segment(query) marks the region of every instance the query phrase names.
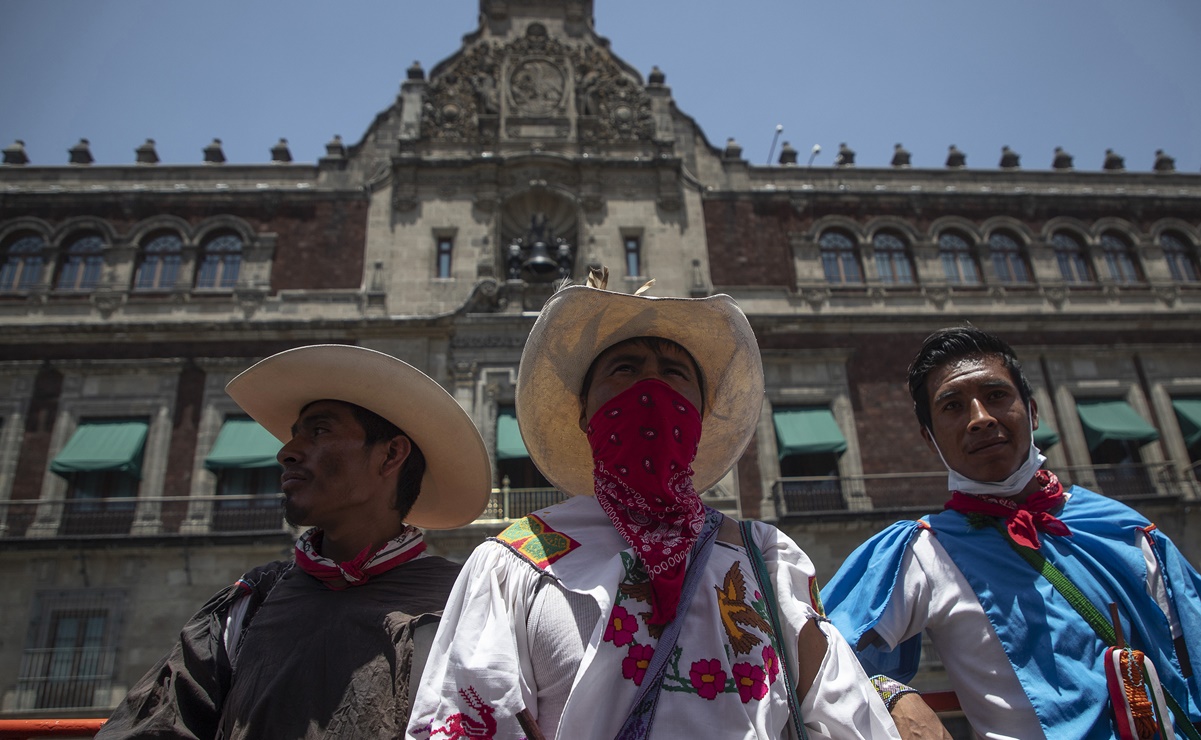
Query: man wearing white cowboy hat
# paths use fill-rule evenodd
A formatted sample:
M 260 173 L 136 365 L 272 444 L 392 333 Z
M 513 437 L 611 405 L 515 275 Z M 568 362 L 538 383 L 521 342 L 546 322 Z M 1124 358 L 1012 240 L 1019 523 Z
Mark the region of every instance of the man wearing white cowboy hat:
M 420 527 L 446 529 L 472 522 L 488 503 L 491 479 L 489 460 L 476 426 L 455 400 L 428 376 L 389 355 L 354 346 L 322 345 L 287 350 L 257 363 L 230 382 L 226 390 L 244 410 L 284 444 L 279 453 L 287 519 L 294 525 L 311 526 L 298 540 L 294 559 L 260 566 L 211 599 L 184 628 L 179 642 L 131 691 L 97 737 L 261 738 L 266 737 L 398 737 L 403 731 L 410 708 L 410 685 L 420 674 L 421 652 L 413 641 L 441 611 L 460 566 L 427 554 Z
M 698 494 L 717 483 L 744 451 L 758 422 L 763 394 L 762 366 L 756 340 L 745 316 L 727 295 L 698 299 L 649 298 L 574 285 L 551 296 L 534 325 L 522 356 L 515 399 L 520 428 L 531 458 L 551 482 L 573 498 L 534 513 L 476 548 L 449 599 L 414 705 L 408 735 L 414 738 L 486 737 L 491 738 L 776 738 L 796 735 L 889 738 L 897 732 L 849 647 L 821 617 L 812 562 L 793 542 L 769 524 L 735 522 L 702 505 Z

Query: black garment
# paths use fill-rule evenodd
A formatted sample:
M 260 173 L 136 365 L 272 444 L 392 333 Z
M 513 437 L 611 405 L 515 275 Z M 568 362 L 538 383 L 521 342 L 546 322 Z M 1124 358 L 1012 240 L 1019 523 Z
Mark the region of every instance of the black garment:
M 252 587 L 249 597 L 237 584 L 217 594 L 185 625 L 175 647 L 133 687 L 96 738 L 234 738 L 402 737 L 409 717 L 412 693 L 408 684 L 415 628 L 439 617 L 461 566 L 441 558 L 424 556 L 374 577 L 365 584 L 334 592 L 287 561 L 271 563 L 249 572 L 241 579 Z M 233 661 L 225 649 L 224 627 L 227 615 L 240 598 L 252 599 Z

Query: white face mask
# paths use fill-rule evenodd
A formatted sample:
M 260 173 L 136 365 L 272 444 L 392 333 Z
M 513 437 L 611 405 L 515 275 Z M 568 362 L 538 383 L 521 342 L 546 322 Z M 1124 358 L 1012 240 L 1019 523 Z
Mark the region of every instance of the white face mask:
M 930 440 L 948 471 L 948 490 L 978 495 L 983 494 L 1001 497 L 1011 497 L 1020 493 L 1039 470 L 1046 459 L 1033 441 L 1033 426 L 1031 410 L 1028 405 L 1028 418 L 1030 425 L 1031 442 L 1026 459 L 1020 467 L 1002 481 L 977 481 L 962 475 L 950 467 L 943 456 L 931 430 L 927 428 Z

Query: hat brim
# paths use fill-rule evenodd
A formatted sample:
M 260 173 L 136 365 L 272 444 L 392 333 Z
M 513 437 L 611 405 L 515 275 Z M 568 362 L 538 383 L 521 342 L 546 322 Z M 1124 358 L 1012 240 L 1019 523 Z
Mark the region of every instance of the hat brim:
M 581 411 L 580 394 L 585 374 L 595 358 L 606 349 L 622 341 L 643 336 L 666 338 L 684 347 L 696 361 L 704 379 L 703 429 L 694 466 L 693 487 L 703 492 L 718 482 L 742 455 L 753 434 L 761 413 L 764 385 L 761 355 L 750 323 L 731 297 L 724 295 L 693 299 L 636 296 L 574 285 L 557 292 L 546 303 L 532 329 L 521 358 L 515 400 L 519 428 L 532 461 L 552 484 L 569 495 L 593 494 L 593 457 L 586 437 L 579 425 Z
M 292 438 L 291 429 L 304 405 L 320 400 L 342 401 L 366 408 L 398 426 L 421 450 L 427 463 L 420 494 L 405 521 L 426 529 L 452 529 L 472 522 L 485 510 L 491 491 L 491 467 L 486 447 L 474 423 L 461 406 L 438 383 L 409 364 L 381 352 L 351 345 L 314 345 L 284 351 L 260 361 L 231 380 L 225 389 L 241 408 L 284 444 Z

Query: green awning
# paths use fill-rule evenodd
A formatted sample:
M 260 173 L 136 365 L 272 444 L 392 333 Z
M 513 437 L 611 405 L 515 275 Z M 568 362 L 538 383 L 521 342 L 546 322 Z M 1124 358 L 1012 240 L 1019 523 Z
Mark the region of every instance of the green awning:
M 779 455 L 780 459 L 792 455 L 808 455 L 826 453 L 843 453 L 847 448 L 847 442 L 830 410 L 825 407 L 813 407 L 809 408 L 786 408 L 777 410 L 772 414 L 776 431 Z
M 497 425 L 496 450 L 497 460 L 519 459 L 528 458 L 529 454 L 520 433 L 514 409 L 510 408 L 503 408 L 499 410 Z
M 124 472 L 139 478 L 143 450 L 148 428 L 147 421 L 93 421 L 81 423 L 63 449 L 51 463 L 50 470 L 64 477 L 74 473 L 110 471 Z
M 1060 437 L 1056 431 L 1045 425 L 1041 425 L 1038 429 L 1034 430 L 1033 437 L 1034 444 L 1041 450 L 1045 451 L 1060 441 Z
M 204 463 L 205 468 L 215 471 L 222 469 L 251 469 L 278 466 L 277 455 L 283 444 L 255 421 L 250 419 L 228 419 L 224 423 L 210 452 Z
M 1201 398 L 1186 398 L 1173 400 L 1173 406 L 1187 447 L 1192 448 L 1201 442 Z
M 1079 400 L 1076 405 L 1090 451 L 1094 450 L 1106 441 L 1115 440 L 1131 440 L 1143 445 L 1159 438 L 1159 432 L 1147 423 L 1127 402 L 1120 400 Z

